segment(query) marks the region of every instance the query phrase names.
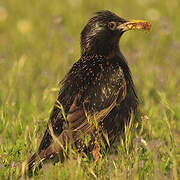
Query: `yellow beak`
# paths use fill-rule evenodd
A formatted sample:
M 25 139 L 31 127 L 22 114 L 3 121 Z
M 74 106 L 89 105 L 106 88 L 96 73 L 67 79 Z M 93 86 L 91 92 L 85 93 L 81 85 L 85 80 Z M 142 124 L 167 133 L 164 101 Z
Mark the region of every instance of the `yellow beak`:
M 149 22 L 141 20 L 132 20 L 130 21 L 129 21 L 119 25 L 117 28 L 117 29 L 122 31 L 135 30 L 142 30 L 149 31 L 151 28 L 151 24 Z

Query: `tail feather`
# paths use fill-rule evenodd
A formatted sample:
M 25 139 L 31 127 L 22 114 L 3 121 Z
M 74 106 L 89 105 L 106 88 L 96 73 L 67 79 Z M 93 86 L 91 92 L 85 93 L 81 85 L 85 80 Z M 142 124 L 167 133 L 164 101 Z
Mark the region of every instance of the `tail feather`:
M 47 152 L 40 152 L 39 154 L 35 153 L 33 154 L 27 165 L 28 167 L 28 171 L 30 171 L 35 167 L 37 167 L 41 164 L 39 163 L 49 158 L 53 155 L 55 154 L 53 152 L 49 152 L 45 151 Z
M 37 161 L 37 155 L 38 154 L 34 153 L 29 161 L 27 165 L 28 165 L 28 169 L 30 172 L 35 165 Z
M 34 167 L 39 165 L 39 163 L 43 161 L 52 157 L 54 157 L 54 155 L 59 153 L 63 151 L 62 150 L 57 143 L 53 143 L 48 147 L 47 148 L 47 149 L 39 151 L 41 152 L 35 153 L 33 154 L 27 165 L 28 166 L 28 170 L 31 171 Z
M 44 136 L 40 146 L 37 153 L 34 153 L 29 161 L 27 165 L 28 166 L 28 170 L 30 171 L 32 170 L 34 166 L 38 166 L 40 162 L 44 161 L 45 160 L 50 158 L 56 154 L 60 154 L 60 153 L 64 152 L 64 146 L 65 148 L 67 143 L 68 145 L 70 142 L 69 137 L 67 133 L 67 131 L 63 131 L 59 137 L 54 137 L 55 139 L 56 140 L 52 141 L 51 140 L 52 137 L 46 133 L 45 133 L 46 135 Z

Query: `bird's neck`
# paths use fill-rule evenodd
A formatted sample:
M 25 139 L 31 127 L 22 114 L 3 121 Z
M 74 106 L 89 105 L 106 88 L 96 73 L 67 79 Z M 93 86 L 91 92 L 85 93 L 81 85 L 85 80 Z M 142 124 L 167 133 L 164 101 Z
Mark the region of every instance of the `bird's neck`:
M 108 40 L 102 39 L 96 38 L 98 39 L 92 38 L 94 39 L 88 39 L 88 38 L 81 41 L 81 51 L 82 55 L 84 54 L 88 54 L 103 55 L 107 57 L 112 57 L 119 53 L 120 53 L 119 44 L 119 39 L 115 40 Z

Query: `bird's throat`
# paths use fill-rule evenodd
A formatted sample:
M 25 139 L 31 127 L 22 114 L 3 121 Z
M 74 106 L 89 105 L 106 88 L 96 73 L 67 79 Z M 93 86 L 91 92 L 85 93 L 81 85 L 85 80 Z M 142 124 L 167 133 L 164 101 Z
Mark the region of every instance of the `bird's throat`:
M 120 49 L 119 48 L 119 40 L 113 41 L 107 40 L 103 40 L 95 39 L 85 38 L 83 42 L 81 44 L 81 53 L 84 54 L 88 54 L 103 55 L 107 57 L 113 56 L 118 53 L 119 53 Z

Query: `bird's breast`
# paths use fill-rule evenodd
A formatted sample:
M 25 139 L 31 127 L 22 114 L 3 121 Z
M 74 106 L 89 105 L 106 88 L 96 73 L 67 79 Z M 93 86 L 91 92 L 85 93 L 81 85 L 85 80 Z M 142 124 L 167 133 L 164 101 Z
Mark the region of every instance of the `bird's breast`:
M 82 88 L 83 88 L 83 92 L 87 98 L 91 102 L 93 102 L 89 105 L 95 109 L 98 109 L 97 106 L 101 108 L 106 108 L 111 102 L 112 104 L 113 97 L 116 96 L 122 84 L 122 79 L 124 78 L 122 69 L 121 68 L 118 64 L 113 64 L 108 61 L 106 62 L 102 62 L 102 61 L 93 65 L 93 62 L 91 67 L 86 67 L 85 71 L 82 71 L 84 79 L 83 77 L 84 82 Z

